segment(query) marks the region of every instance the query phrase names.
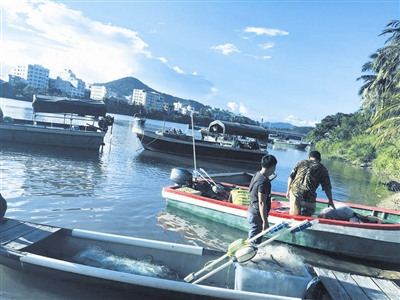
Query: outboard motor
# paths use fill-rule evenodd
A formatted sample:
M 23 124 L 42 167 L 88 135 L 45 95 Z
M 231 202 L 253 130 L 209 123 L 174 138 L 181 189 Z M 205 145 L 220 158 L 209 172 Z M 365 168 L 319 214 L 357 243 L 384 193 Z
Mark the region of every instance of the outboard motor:
M 108 131 L 108 125 L 106 120 L 102 117 L 98 122 L 98 125 L 101 131 L 106 132 Z
M 98 124 L 100 128 L 103 132 L 107 132 L 108 131 L 108 127 L 113 125 L 114 121 L 114 117 L 112 117 L 109 115 L 108 115 L 104 118 L 102 117 L 98 122 Z
M 192 187 L 193 185 L 193 177 L 192 173 L 188 170 L 183 168 L 173 168 L 171 171 L 170 180 L 174 182 L 177 185 L 181 187 Z
M 108 114 L 105 118 L 105 122 L 106 121 L 108 126 L 113 126 L 114 122 L 114 117 L 112 117 L 109 115 Z

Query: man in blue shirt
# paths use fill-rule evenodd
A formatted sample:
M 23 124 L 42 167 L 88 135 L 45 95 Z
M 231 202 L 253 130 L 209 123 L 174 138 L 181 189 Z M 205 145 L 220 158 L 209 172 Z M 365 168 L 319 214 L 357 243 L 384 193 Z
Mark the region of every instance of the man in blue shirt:
M 265 155 L 261 161 L 261 170 L 254 175 L 250 183 L 249 188 L 250 204 L 247 213 L 247 218 L 249 225 L 248 239 L 250 239 L 269 227 L 268 220 L 268 215 L 271 205 L 271 181 L 269 177 L 274 174 L 278 160 L 272 155 Z M 261 244 L 262 236 L 254 241 L 253 245 Z

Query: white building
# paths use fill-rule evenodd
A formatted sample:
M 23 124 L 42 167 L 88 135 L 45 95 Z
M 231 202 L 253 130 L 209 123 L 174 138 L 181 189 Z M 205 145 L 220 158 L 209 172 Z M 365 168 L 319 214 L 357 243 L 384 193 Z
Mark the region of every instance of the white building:
M 61 72 L 54 82 L 54 88 L 56 88 L 67 94 L 70 97 L 74 97 L 83 98 L 85 95 L 85 87 L 86 85 L 84 81 L 80 79 L 79 80 L 71 70 L 66 69 L 62 72 Z
M 154 92 L 147 92 L 146 90 L 138 89 L 134 89 L 133 92 L 132 97 L 132 101 L 131 103 L 135 105 L 141 105 L 146 109 L 150 108 L 161 111 L 164 109 L 164 98 L 161 94 Z
M 174 111 L 180 112 L 181 111 L 183 106 L 181 102 L 175 102 L 173 103 L 174 107 Z
M 185 106 L 180 102 L 175 102 L 173 103 L 174 107 L 174 111 L 176 111 L 184 115 L 189 115 L 193 113 L 196 113 L 194 109 L 190 105 L 186 106 Z
M 107 94 L 107 88 L 104 86 L 99 86 L 93 85 L 89 87 L 90 91 L 90 98 L 94 100 L 104 100 Z
M 49 82 L 49 69 L 45 68 L 40 65 L 35 64 L 35 65 L 28 64 L 24 65 L 19 65 L 11 70 L 11 75 L 24 79 L 26 83 L 30 86 L 41 89 L 42 88 L 48 88 Z

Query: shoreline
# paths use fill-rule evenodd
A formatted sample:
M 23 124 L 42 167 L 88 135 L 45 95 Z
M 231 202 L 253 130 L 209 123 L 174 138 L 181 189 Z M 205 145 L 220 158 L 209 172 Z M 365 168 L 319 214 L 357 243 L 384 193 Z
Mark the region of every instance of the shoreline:
M 377 204 L 377 207 L 391 209 L 400 211 L 400 192 L 398 192 L 394 194 L 381 201 L 381 202 Z

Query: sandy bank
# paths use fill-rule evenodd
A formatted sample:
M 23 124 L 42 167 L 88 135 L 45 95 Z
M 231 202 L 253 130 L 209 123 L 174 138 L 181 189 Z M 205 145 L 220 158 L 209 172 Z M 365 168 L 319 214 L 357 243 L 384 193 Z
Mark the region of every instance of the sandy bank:
M 377 206 L 383 208 L 393 209 L 396 210 L 400 210 L 400 192 L 398 192 L 387 198 L 381 201 Z

